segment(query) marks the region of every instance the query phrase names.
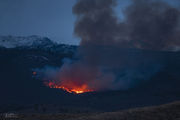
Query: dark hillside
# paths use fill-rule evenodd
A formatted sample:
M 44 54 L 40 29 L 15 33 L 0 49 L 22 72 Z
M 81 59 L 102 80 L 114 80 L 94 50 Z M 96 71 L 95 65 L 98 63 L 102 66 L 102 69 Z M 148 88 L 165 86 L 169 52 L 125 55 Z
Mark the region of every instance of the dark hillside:
M 1 96 L 0 104 L 3 106 L 7 106 L 7 104 L 14 107 L 0 107 L 2 108 L 7 108 L 2 110 L 11 110 L 17 108 L 13 106 L 36 104 L 56 104 L 57 106 L 74 107 L 80 107 L 90 109 L 95 109 L 98 111 L 113 111 L 130 108 L 139 107 L 150 105 L 156 105 L 171 102 L 176 100 L 180 100 L 180 80 L 179 82 L 180 74 L 180 52 L 165 52 L 145 51 L 137 52 L 140 50 L 133 51 L 135 50 L 127 50 L 131 53 L 130 51 L 134 54 L 142 54 L 147 58 L 151 58 L 156 57 L 157 59 L 161 59 L 164 65 L 162 70 L 161 70 L 147 81 L 143 81 L 135 87 L 125 91 L 110 91 L 87 93 L 79 95 L 70 94 L 58 89 L 52 89 L 48 88 L 43 85 L 42 80 L 35 79 L 32 74 L 32 68 L 41 68 L 45 66 L 62 66 L 62 58 L 72 58 L 73 52 L 68 53 L 51 51 L 39 49 L 29 49 L 19 48 L 9 49 L 1 48 L 0 51 L 0 92 Z M 53 109 L 49 108 L 50 112 Z M 25 109 L 30 109 L 28 108 L 22 108 Z

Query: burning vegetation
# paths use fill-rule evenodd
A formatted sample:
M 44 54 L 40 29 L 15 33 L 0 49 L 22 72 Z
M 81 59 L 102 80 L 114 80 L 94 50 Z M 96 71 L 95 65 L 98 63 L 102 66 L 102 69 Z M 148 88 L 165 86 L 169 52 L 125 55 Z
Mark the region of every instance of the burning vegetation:
M 88 85 L 84 84 L 79 84 L 79 85 L 73 82 L 61 84 L 55 83 L 57 82 L 50 81 L 49 82 L 45 82 L 45 85 L 49 87 L 50 88 L 61 89 L 70 93 L 79 94 L 85 93 L 88 92 L 92 92 L 93 90 L 88 88 Z

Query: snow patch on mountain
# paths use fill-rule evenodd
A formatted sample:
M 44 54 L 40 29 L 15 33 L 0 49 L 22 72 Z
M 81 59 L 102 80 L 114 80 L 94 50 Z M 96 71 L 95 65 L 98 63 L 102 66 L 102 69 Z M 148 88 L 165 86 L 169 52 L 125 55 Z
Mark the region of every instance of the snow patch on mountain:
M 34 35 L 32 36 L 25 37 L 21 36 L 0 36 L 0 46 L 2 47 L 9 48 L 24 47 L 31 47 L 46 46 L 51 46 L 55 44 L 56 44 L 46 37 L 42 37 Z
M 7 49 L 12 48 L 16 48 L 22 50 L 27 49 L 25 50 L 30 49 L 35 49 L 47 51 L 52 52 L 62 52 L 60 53 L 65 54 L 74 53 L 76 50 L 77 46 L 71 45 L 62 44 L 58 44 L 55 42 L 54 42 L 48 38 L 47 37 L 43 37 L 35 35 L 31 36 L 26 36 L 28 37 L 20 36 L 0 36 L 0 48 L 5 48 Z

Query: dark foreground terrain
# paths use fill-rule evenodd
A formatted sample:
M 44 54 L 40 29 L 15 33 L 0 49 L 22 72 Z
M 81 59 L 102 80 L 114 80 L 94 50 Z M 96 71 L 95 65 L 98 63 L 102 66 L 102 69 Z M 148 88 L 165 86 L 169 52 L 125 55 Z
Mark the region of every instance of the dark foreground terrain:
M 40 114 L 41 113 L 35 114 L 19 114 L 18 117 L 19 120 L 179 120 L 180 118 L 180 102 L 176 102 L 172 103 L 158 106 L 146 107 L 142 108 L 138 108 L 126 110 L 124 110 L 116 112 L 95 113 L 64 113 Z
M 159 52 L 153 51 L 131 50 L 122 50 L 123 53 L 127 53 L 130 57 L 133 56 L 140 56 L 136 58 L 147 58 L 142 60 L 146 63 L 152 63 L 150 64 L 144 65 L 147 70 L 150 68 L 147 66 L 152 66 L 154 62 L 162 63 L 163 67 L 147 81 L 143 81 L 135 87 L 128 90 L 122 91 L 109 91 L 89 93 L 84 94 L 80 95 L 68 94 L 62 90 L 56 89 L 51 89 L 45 86 L 44 85 L 42 79 L 35 79 L 32 73 L 35 68 L 43 68 L 46 66 L 51 66 L 60 67 L 63 63 L 63 58 L 72 58 L 74 52 L 71 51 L 69 47 L 59 46 L 60 51 L 51 51 L 51 49 L 43 49 L 19 48 L 9 49 L 1 48 L 0 51 L 0 93 L 1 97 L 0 102 L 0 113 L 8 112 L 13 111 L 18 111 L 33 112 L 37 113 L 36 106 L 44 106 L 40 108 L 43 108 L 47 110 L 42 110 L 39 112 L 45 111 L 48 113 L 53 113 L 56 111 L 65 111 L 61 108 L 82 108 L 87 110 L 85 111 L 109 112 L 126 109 L 156 105 L 164 104 L 180 100 L 180 88 L 179 86 L 180 82 L 179 77 L 180 79 L 180 52 Z M 125 62 L 126 58 L 122 57 Z M 62 52 L 64 51 L 70 51 L 68 52 Z M 144 71 L 146 74 L 148 71 Z M 74 51 L 76 49 L 74 46 Z M 127 59 L 129 59 L 128 55 Z
M 127 110 L 116 112 L 103 113 L 91 116 L 83 117 L 75 120 L 179 120 L 180 118 L 180 102 L 174 102 L 174 103 L 158 106 L 151 107 L 139 108 Z
M 77 59 L 72 57 L 75 54 L 77 47 L 73 46 L 66 47 L 68 46 L 61 45 L 61 46 L 43 49 L 37 48 L 11 48 L 13 49 L 0 48 L 0 96 L 0 113 L 14 113 L 18 115 L 18 119 L 23 120 L 89 120 L 135 120 L 175 120 L 180 117 L 180 102 L 178 102 L 166 105 L 161 104 L 165 104 L 180 100 L 180 73 L 180 52 L 159 52 L 155 51 L 129 50 L 121 50 L 121 53 L 126 53 L 127 57 L 122 57 L 124 61 L 133 59 L 130 56 L 138 56 L 136 60 L 140 58 L 145 58 L 141 60 L 145 62 L 142 66 L 149 69 L 145 69 L 144 73 L 150 71 L 148 66 L 157 65 L 153 63 L 162 63 L 162 68 L 147 81 L 142 81 L 138 84 L 130 89 L 126 90 L 96 92 L 81 94 L 80 95 L 70 94 L 62 90 L 49 88 L 44 85 L 42 79 L 36 79 L 32 74 L 34 69 L 39 68 L 43 68 L 47 66 L 60 67 L 63 63 L 64 58 Z M 162 105 L 158 107 L 146 107 L 149 106 L 157 106 Z

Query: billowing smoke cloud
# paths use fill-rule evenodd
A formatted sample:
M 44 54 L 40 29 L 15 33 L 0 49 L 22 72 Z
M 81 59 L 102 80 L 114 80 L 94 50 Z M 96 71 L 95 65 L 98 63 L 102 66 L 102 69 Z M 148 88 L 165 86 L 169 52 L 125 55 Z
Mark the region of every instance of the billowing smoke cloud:
M 154 0 L 133 0 L 133 1 L 132 5 L 128 7 L 125 13 L 126 17 L 125 23 L 123 24 L 126 24 L 127 32 L 126 31 L 129 40 L 133 47 L 141 48 L 145 49 L 162 50 L 167 50 L 175 48 L 180 46 L 180 11 L 176 8 L 171 6 L 166 3 L 161 1 L 161 0 L 158 1 Z
M 180 46 L 180 11 L 176 8 L 166 3 L 159 0 L 158 2 L 154 0 L 133 0 L 130 6 L 125 10 L 124 15 L 125 13 L 125 19 L 119 23 L 113 9 L 116 5 L 116 0 L 78 0 L 78 3 L 74 7 L 73 11 L 78 17 L 75 28 L 75 34 L 82 39 L 81 45 L 111 45 L 115 45 L 121 47 L 126 47 L 147 49 L 158 50 L 168 50 L 178 46 Z
M 75 27 L 75 34 L 82 39 L 81 44 L 82 45 L 107 45 L 114 44 L 115 41 L 116 43 L 116 36 L 118 36 L 119 32 L 118 22 L 117 18 L 114 13 L 113 8 L 116 4 L 116 1 L 114 0 L 88 0 L 82 1 L 84 0 L 78 0 L 77 4 L 74 6 L 73 10 L 74 14 L 76 14 L 78 18 Z
M 77 55 L 76 54 L 77 59 L 73 61 L 65 61 L 63 65 L 60 70 L 56 76 L 56 83 L 70 88 L 72 84 L 77 86 L 88 85 L 88 89 L 99 90 L 108 90 L 127 89 L 131 87 L 139 82 L 143 80 L 148 80 L 163 67 L 163 56 L 159 56 L 154 52 L 146 52 L 135 49 L 137 48 L 149 50 L 168 50 L 180 46 L 180 26 L 179 22 L 180 16 L 180 12 L 175 8 L 163 2 L 158 2 L 154 0 L 133 0 L 131 5 L 127 8 L 125 12 L 125 16 L 124 20 L 119 20 L 115 14 L 113 9 L 116 5 L 116 0 L 78 0 L 76 4 L 73 9 L 73 13 L 77 16 L 77 20 L 75 26 L 75 35 L 81 38 L 81 43 Z

